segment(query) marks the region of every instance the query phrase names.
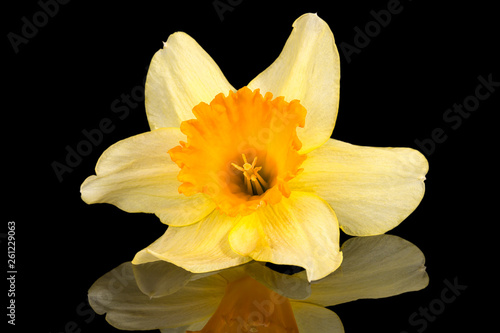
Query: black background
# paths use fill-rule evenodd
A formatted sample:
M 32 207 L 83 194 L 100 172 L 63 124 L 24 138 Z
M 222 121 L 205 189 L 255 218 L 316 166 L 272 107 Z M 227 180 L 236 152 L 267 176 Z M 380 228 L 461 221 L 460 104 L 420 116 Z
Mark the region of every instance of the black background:
M 290 32 L 293 21 L 305 12 L 315 12 L 329 24 L 338 46 L 343 42 L 354 46 L 355 27 L 362 29 L 374 19 L 370 12 L 386 9 L 389 1 L 341 2 L 299 1 L 246 1 L 232 1 L 235 6 L 220 19 L 211 1 L 114 2 L 116 4 L 76 1 L 59 5 L 57 13 L 40 24 L 39 31 L 15 52 L 7 37 L 10 32 L 22 35 L 23 16 L 30 21 L 41 8 L 37 1 L 26 1 L 3 8 L 4 86 L 2 135 L 3 139 L 3 233 L 7 233 L 7 221 L 16 221 L 16 327 L 9 326 L 9 331 L 64 332 L 66 326 L 81 332 L 118 332 L 100 316 L 93 316 L 85 304 L 87 290 L 97 278 L 134 255 L 162 234 L 164 227 L 154 215 L 126 213 L 111 205 L 87 205 L 80 200 L 79 186 L 86 177 L 94 173 L 95 163 L 104 150 L 117 141 L 149 130 L 142 101 L 121 120 L 110 104 L 142 85 L 152 56 L 173 31 L 184 31 L 193 37 L 215 59 L 234 88 L 242 87 L 273 62 L 280 52 Z M 411 326 L 408 317 L 441 297 L 445 279 L 451 282 L 455 280 L 468 287 L 432 321 L 428 321 L 425 332 L 452 332 L 473 324 L 474 331 L 484 331 L 496 304 L 498 283 L 494 277 L 498 259 L 493 236 L 499 217 L 493 213 L 498 196 L 496 172 L 496 134 L 500 87 L 454 130 L 443 118 L 445 111 L 474 93 L 480 76 L 500 81 L 498 42 L 498 28 L 493 7 L 476 2 L 442 2 L 401 0 L 402 10 L 356 54 L 348 58 L 341 50 L 341 98 L 334 138 L 359 145 L 419 148 L 415 140 L 428 139 L 436 128 L 441 128 L 447 139 L 426 156 L 430 164 L 425 197 L 416 211 L 390 234 L 401 236 L 419 247 L 425 254 L 430 283 L 425 290 L 380 300 L 362 300 L 334 307 L 348 332 L 415 332 L 423 326 Z M 84 138 L 82 131 L 97 128 L 102 118 L 109 118 L 114 126 L 81 162 L 59 180 L 51 165 L 55 161 L 65 164 L 66 146 L 75 148 Z M 8 284 L 4 284 L 2 309 L 7 305 Z M 2 251 L 7 252 L 6 240 L 2 237 Z M 7 271 L 7 256 L 3 255 L 5 262 L 0 265 Z

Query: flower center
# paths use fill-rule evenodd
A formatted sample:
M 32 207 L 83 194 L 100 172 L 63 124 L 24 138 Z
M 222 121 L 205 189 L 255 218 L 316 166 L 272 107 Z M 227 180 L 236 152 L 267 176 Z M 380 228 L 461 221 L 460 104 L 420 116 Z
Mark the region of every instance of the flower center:
M 195 332 L 187 331 L 187 333 L 207 333 L 211 332 L 246 333 L 256 332 L 263 333 L 271 332 L 278 333 L 298 333 L 298 329 L 291 305 L 289 299 L 274 292 L 252 278 L 247 276 L 228 284 L 224 295 L 217 309 L 201 331 Z
M 181 141 L 180 145 L 169 150 L 170 157 L 181 169 L 177 178 L 182 183 L 179 187 L 179 192 L 189 196 L 198 193 L 203 193 L 211 197 L 220 211 L 230 216 L 247 215 L 267 204 L 274 204 L 280 201 L 282 196 L 289 197 L 290 191 L 287 182 L 301 172 L 300 166 L 307 156 L 297 153 L 302 145 L 296 134 L 296 128 L 304 126 L 306 111 L 297 99 L 287 103 L 283 97 L 274 98 L 269 92 L 262 96 L 259 90 L 252 91 L 246 86 L 236 92 L 229 92 L 228 97 L 221 93 L 209 104 L 201 103 L 193 108 L 193 113 L 196 118 L 182 122 L 180 128 L 187 138 L 186 142 Z
M 268 183 L 260 176 L 258 172 L 263 168 L 261 167 L 256 167 L 257 156 L 253 159 L 252 164 L 248 163 L 245 154 L 242 154 L 242 158 L 244 162 L 242 167 L 234 163 L 231 163 L 232 166 L 239 170 L 243 173 L 245 185 L 247 190 L 247 193 L 255 195 L 259 195 L 263 194 L 268 187 Z

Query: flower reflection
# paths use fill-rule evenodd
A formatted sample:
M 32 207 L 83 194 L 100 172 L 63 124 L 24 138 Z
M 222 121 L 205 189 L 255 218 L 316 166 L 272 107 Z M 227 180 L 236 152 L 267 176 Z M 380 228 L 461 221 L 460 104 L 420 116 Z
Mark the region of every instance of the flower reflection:
M 309 284 L 305 271 L 290 275 L 276 272 L 258 261 L 220 271 L 201 274 L 190 273 L 169 263 L 161 261 L 136 266 L 126 262 L 98 279 L 89 290 L 89 302 L 97 313 L 106 315 L 107 321 L 117 328 L 127 330 L 147 330 L 160 329 L 162 333 L 187 332 L 294 332 L 309 333 L 326 331 L 331 332 L 344 332 L 340 317 L 325 307 L 365 298 L 382 298 L 422 289 L 428 285 L 428 276 L 425 270 L 423 253 L 413 244 L 396 236 L 388 235 L 351 238 L 343 244 L 344 261 L 338 270 L 321 280 Z

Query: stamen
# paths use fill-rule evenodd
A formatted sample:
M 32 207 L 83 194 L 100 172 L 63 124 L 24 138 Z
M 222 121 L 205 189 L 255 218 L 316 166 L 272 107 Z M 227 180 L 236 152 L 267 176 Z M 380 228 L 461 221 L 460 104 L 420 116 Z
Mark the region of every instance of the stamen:
M 245 185 L 249 194 L 256 195 L 261 195 L 266 191 L 268 187 L 268 183 L 257 173 L 263 168 L 260 166 L 256 168 L 257 158 L 256 156 L 250 165 L 244 153 L 242 157 L 244 163 L 242 167 L 234 163 L 230 164 L 238 170 L 243 172 Z
M 252 179 L 253 182 L 252 183 L 256 189 L 257 194 L 260 195 L 264 193 L 263 189 L 259 182 L 255 179 L 256 180 Z M 256 177 L 254 176 L 252 175 L 252 177 Z M 254 193 L 255 195 L 255 192 Z
M 268 188 L 268 184 L 257 172 L 256 176 L 258 180 L 262 185 L 263 187 Z
M 253 193 L 252 185 L 251 184 L 250 180 L 246 177 L 244 177 L 244 179 L 247 189 L 247 193 Z

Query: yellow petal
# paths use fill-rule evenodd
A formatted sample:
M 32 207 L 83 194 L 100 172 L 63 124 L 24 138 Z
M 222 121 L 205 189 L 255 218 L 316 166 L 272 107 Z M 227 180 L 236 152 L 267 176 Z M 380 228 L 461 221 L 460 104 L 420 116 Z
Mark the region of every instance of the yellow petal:
M 429 279 L 424 266 L 425 259 L 423 253 L 413 244 L 399 237 L 390 235 L 380 235 L 369 237 L 357 237 L 347 240 L 343 245 L 344 260 L 339 270 L 311 286 L 311 296 L 303 301 L 324 306 L 330 306 L 360 299 L 389 297 L 406 292 L 419 290 L 427 286 Z
M 424 194 L 424 181 L 428 168 L 428 163 L 424 156 L 417 151 L 409 148 L 382 148 L 358 146 L 330 139 L 321 147 L 308 154 L 307 158 L 302 165 L 304 172 L 289 182 L 291 190 L 312 191 L 325 200 L 332 206 L 338 218 L 340 226 L 347 234 L 362 236 L 381 234 L 395 227 L 409 215 L 419 204 Z
M 339 266 L 343 257 L 339 250 L 339 236 L 338 223 L 334 213 L 328 204 L 313 194 L 308 193 L 292 192 L 290 198 L 283 198 L 279 204 L 262 207 L 253 214 L 243 217 L 236 227 L 230 232 L 229 241 L 233 250 L 244 256 L 249 256 L 256 260 L 280 264 L 300 266 L 306 269 L 309 281 L 319 279 L 329 274 Z
M 99 314 L 106 314 L 106 320 L 115 327 L 122 330 L 150 330 L 162 328 L 179 328 L 183 327 L 185 331 L 194 327 L 202 326 L 216 309 L 224 294 L 227 283 L 221 276 L 215 275 L 193 281 L 169 296 L 156 298 L 152 298 L 141 292 L 136 283 L 130 261 L 119 266 L 98 279 L 91 287 L 88 293 L 90 306 Z
M 274 63 L 248 84 L 251 90 L 258 88 L 263 92 L 270 92 L 277 96 L 284 96 L 287 101 L 298 99 L 307 110 L 307 115 L 304 128 L 297 129 L 297 134 L 303 145 L 300 153 L 306 153 L 321 145 L 330 138 L 335 124 L 339 104 L 340 58 L 335 44 L 334 37 L 327 23 L 314 14 L 304 14 L 293 23 L 294 28 L 281 53 Z
M 334 312 L 321 306 L 306 303 L 291 301 L 291 305 L 293 310 L 296 322 L 300 333 L 316 333 L 320 332 L 337 333 L 343 333 L 344 329 L 341 321 L 337 314 Z
M 211 200 L 203 194 L 198 194 L 188 197 L 178 192 L 180 182 L 176 179 L 180 169 L 170 158 L 166 151 L 179 143 L 184 137 L 178 128 L 165 128 L 137 135 L 118 142 L 106 150 L 100 158 L 96 166 L 96 175 L 88 177 L 81 186 L 82 199 L 88 204 L 99 203 L 110 203 L 127 212 L 136 212 L 155 213 L 163 223 L 178 226 L 192 224 L 209 214 L 215 207 Z
M 136 254 L 132 264 L 140 264 L 160 260 L 167 261 L 194 273 L 203 273 L 239 265 L 251 261 L 250 257 L 240 255 L 234 252 L 231 248 L 228 241 L 228 235 L 230 231 L 236 223 L 235 219 L 222 214 L 215 210 L 208 216 L 195 224 L 183 227 L 169 227 L 163 236 L 145 249 Z
M 234 89 L 226 79 L 220 69 L 214 61 L 193 38 L 183 32 L 177 32 L 170 36 L 162 49 L 155 53 L 148 71 L 145 88 L 145 103 L 148 120 L 152 130 L 163 127 L 179 127 L 182 121 L 194 118 L 192 108 L 202 102 L 209 103 L 217 94 L 222 93 L 226 94 Z

